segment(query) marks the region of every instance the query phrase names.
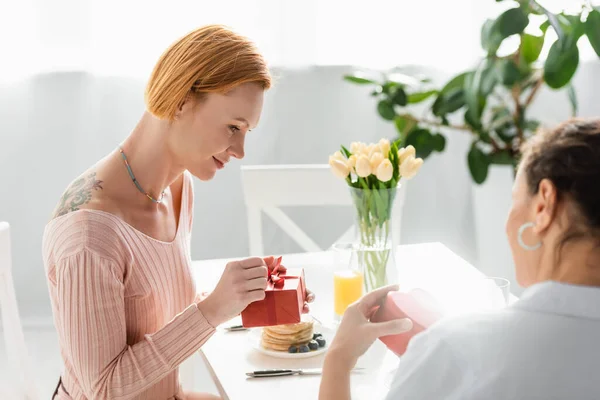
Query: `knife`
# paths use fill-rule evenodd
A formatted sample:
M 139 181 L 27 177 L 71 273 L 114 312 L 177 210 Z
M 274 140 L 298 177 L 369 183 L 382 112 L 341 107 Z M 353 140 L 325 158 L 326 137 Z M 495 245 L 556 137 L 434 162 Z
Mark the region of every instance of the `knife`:
M 234 326 L 225 327 L 224 329 L 228 331 L 243 331 L 248 329 L 243 326 L 244 325 L 232 325 Z
M 322 374 L 322 368 L 314 368 L 312 369 L 279 369 L 259 370 L 251 372 L 245 373 L 249 377 L 255 378 L 272 377 L 282 376 L 301 375 L 318 375 Z M 364 368 L 354 368 L 353 371 L 361 370 Z

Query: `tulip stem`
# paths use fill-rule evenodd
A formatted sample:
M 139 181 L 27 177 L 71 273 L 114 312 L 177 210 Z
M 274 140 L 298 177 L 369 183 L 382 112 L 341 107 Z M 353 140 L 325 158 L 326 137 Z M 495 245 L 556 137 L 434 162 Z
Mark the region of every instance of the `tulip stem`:
M 365 290 L 368 292 L 387 284 L 387 265 L 390 258 L 391 245 L 390 230 L 391 218 L 390 220 L 392 201 L 396 193 L 389 193 L 389 189 L 354 189 L 353 194 L 357 211 L 357 225 L 360 236 L 360 248 L 358 252 L 358 261 L 364 277 Z

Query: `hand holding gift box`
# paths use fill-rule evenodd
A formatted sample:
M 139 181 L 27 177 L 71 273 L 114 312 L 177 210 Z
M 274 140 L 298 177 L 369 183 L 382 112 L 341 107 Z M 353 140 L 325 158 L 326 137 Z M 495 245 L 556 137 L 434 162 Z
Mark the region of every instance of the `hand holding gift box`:
M 444 316 L 444 312 L 441 306 L 429 293 L 421 289 L 415 289 L 405 293 L 401 292 L 389 292 L 382 306 L 378 309 L 371 319 L 372 322 L 382 322 L 404 318 L 409 318 L 413 323 L 413 328 L 409 331 L 393 336 L 384 336 L 379 339 L 390 349 L 399 356 L 405 352 L 411 338 L 428 328 Z
M 288 269 L 281 264 L 282 256 L 276 259 L 268 256 L 265 260 L 269 271 L 267 286 L 265 293 L 265 299 L 251 303 L 241 314 L 243 326 L 247 328 L 299 323 L 301 319 L 302 314 L 305 310 L 305 299 L 311 301 L 312 294 L 307 295 L 303 268 L 292 268 Z

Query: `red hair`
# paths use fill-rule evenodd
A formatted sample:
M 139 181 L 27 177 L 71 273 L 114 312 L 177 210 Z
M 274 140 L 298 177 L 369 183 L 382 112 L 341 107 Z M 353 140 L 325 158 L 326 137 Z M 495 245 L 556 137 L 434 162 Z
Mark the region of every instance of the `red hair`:
M 264 59 L 252 41 L 221 25 L 208 25 L 195 30 L 173 43 L 162 55 L 155 66 L 146 87 L 145 99 L 147 110 L 160 119 L 173 120 L 178 109 L 190 94 L 201 96 L 206 93 L 226 93 L 235 87 L 244 83 L 256 83 L 266 90 L 271 87 L 271 76 Z

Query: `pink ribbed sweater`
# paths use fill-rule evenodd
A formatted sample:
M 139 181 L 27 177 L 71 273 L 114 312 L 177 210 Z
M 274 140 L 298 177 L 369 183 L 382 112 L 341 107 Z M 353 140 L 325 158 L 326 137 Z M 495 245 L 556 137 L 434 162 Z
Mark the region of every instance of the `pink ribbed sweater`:
M 173 242 L 161 242 L 142 233 L 112 214 L 93 210 L 79 210 L 54 219 L 46 227 L 43 243 L 44 262 L 64 366 L 58 399 L 176 399 L 182 394 L 178 380 L 178 365 L 200 348 L 215 331 L 198 309 L 195 302 L 196 292 L 190 269 L 190 234 L 192 221 L 193 195 L 191 175 L 185 173 L 178 230 Z

